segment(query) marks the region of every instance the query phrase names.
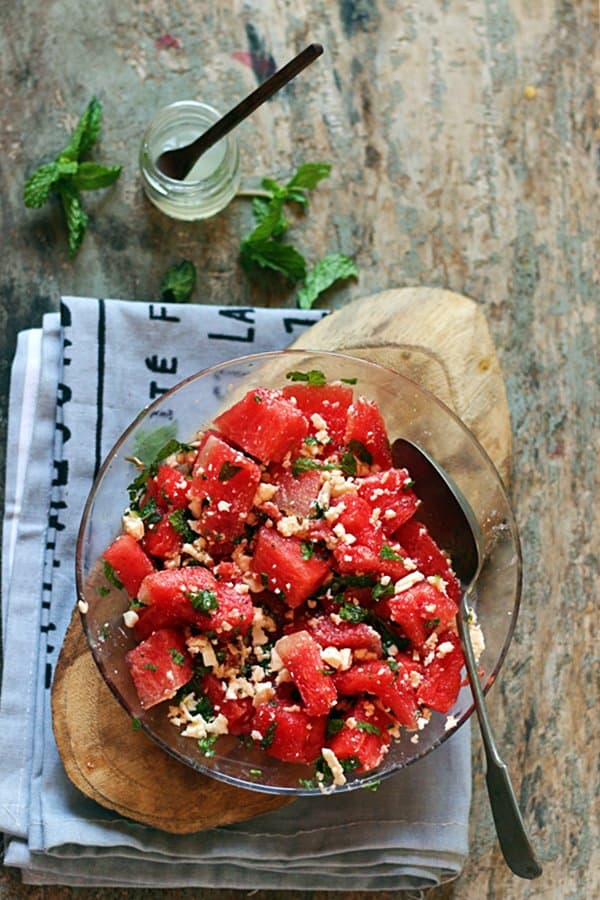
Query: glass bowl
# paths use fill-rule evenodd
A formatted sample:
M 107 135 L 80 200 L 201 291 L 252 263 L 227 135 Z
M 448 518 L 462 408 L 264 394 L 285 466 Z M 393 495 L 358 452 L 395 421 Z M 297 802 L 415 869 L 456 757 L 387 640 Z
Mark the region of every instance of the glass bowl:
M 188 378 L 142 411 L 118 440 L 102 466 L 86 503 L 78 537 L 76 561 L 77 590 L 85 633 L 94 658 L 105 681 L 125 709 L 160 747 L 197 771 L 242 788 L 287 795 L 321 795 L 321 788 L 309 786 L 315 767 L 280 762 L 256 747 L 248 747 L 229 734 L 218 738 L 212 757 L 204 754 L 194 739 L 183 737 L 167 717 L 168 700 L 147 710 L 141 708 L 124 656 L 135 643 L 132 631 L 124 626 L 123 615 L 130 603 L 124 592 L 98 590 L 101 554 L 120 531 L 121 516 L 127 504 L 127 487 L 136 472 L 128 459 L 159 423 L 168 422 L 168 434 L 186 442 L 249 389 L 260 387 L 282 387 L 290 370 L 321 370 L 328 381 L 356 378 L 355 392 L 377 402 L 384 416 L 391 441 L 401 436 L 420 445 L 449 475 L 469 503 L 481 531 L 482 560 L 476 584 L 470 588 L 469 604 L 476 609 L 486 645 L 479 661 L 484 691 L 494 682 L 507 651 L 516 622 L 521 586 L 521 561 L 518 534 L 505 489 L 495 467 L 474 436 L 444 404 L 401 374 L 373 363 L 337 353 L 299 350 L 288 350 L 244 357 L 209 368 Z M 349 774 L 346 784 L 336 788 L 336 794 L 375 783 L 426 755 L 466 722 L 473 710 L 470 688 L 463 686 L 450 715 L 435 713 L 414 744 L 405 730 L 391 746 L 378 769 L 362 775 Z

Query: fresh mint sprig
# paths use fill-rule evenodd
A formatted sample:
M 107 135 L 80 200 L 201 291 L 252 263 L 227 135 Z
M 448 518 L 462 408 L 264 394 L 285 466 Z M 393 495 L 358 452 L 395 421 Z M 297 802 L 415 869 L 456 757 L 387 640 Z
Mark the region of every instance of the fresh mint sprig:
M 295 300 L 300 309 L 310 309 L 319 296 L 337 281 L 358 276 L 358 270 L 353 260 L 342 254 L 332 254 L 320 259 L 310 270 L 303 254 L 290 244 L 282 241 L 291 226 L 283 208 L 286 203 L 296 203 L 306 210 L 309 201 L 307 192 L 317 187 L 320 181 L 328 177 L 332 166 L 326 163 L 304 163 L 287 183 L 281 184 L 270 178 L 262 178 L 260 196 L 253 196 L 252 209 L 256 224 L 252 232 L 241 241 L 240 252 L 242 264 L 247 270 L 255 266 L 281 273 L 295 284 L 303 283 Z
M 76 254 L 83 240 L 88 224 L 88 217 L 83 208 L 80 192 L 104 188 L 114 183 L 120 175 L 121 166 L 104 166 L 84 159 L 98 139 L 102 120 L 102 107 L 97 98 L 93 97 L 77 125 L 69 141 L 53 162 L 38 167 L 27 180 L 24 186 L 24 203 L 27 208 L 41 208 L 53 193 L 59 196 L 67 225 L 69 250 L 72 257 Z

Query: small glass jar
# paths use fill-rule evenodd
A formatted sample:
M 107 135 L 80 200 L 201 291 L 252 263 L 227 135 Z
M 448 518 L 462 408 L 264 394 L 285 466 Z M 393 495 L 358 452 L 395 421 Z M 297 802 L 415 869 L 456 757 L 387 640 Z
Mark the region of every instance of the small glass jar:
M 236 138 L 230 133 L 203 154 L 183 181 L 169 178 L 158 168 L 156 161 L 163 152 L 190 144 L 220 118 L 220 114 L 211 106 L 195 101 L 178 101 L 160 110 L 150 122 L 142 139 L 139 159 L 144 191 L 153 204 L 163 212 L 172 218 L 189 221 L 204 219 L 214 215 L 225 207 L 235 195 L 240 182 L 239 149 Z

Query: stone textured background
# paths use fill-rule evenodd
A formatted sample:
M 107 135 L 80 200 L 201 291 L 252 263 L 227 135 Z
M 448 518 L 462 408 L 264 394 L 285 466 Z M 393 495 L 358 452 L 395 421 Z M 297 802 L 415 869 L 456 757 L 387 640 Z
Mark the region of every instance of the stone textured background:
M 0 443 L 4 449 L 9 369 L 18 330 L 41 322 L 43 312 L 57 308 L 60 293 L 156 299 L 163 271 L 178 257 L 192 258 L 200 271 L 195 301 L 238 304 L 294 305 L 294 291 L 279 278 L 249 277 L 240 269 L 236 248 L 252 222 L 248 200 L 236 200 L 222 215 L 204 224 L 177 224 L 166 219 L 143 199 L 137 172 L 137 149 L 145 123 L 161 105 L 182 98 L 204 99 L 224 110 L 311 40 L 323 42 L 327 54 L 238 130 L 246 176 L 285 175 L 307 159 L 333 162 L 332 177 L 315 192 L 308 214 L 294 226 L 298 242 L 311 261 L 330 251 L 355 256 L 361 279 L 330 292 L 321 305 L 334 307 L 375 290 L 419 284 L 440 286 L 476 298 L 487 316 L 505 374 L 514 432 L 513 500 L 524 546 L 525 574 L 523 604 L 516 634 L 498 684 L 490 696 L 492 716 L 546 873 L 530 885 L 509 875 L 495 843 L 477 742 L 474 746 L 475 781 L 470 855 L 460 881 L 431 892 L 431 898 L 589 898 L 599 895 L 597 736 L 598 652 L 595 641 L 598 522 L 595 500 L 599 486 L 593 451 L 598 439 L 598 260 L 597 121 L 598 7 L 593 0 L 253 0 L 144 0 L 83 4 L 75 0 L 0 0 L 0 87 L 3 126 L 0 132 L 2 266 L 0 273 Z M 124 165 L 116 187 L 86 196 L 91 225 L 77 259 L 69 261 L 59 207 L 28 211 L 21 202 L 24 176 L 56 155 L 93 93 L 102 101 L 106 120 L 94 159 Z M 15 873 L 0 871 L 0 898 L 143 898 L 153 892 L 21 888 Z M 234 900 L 242 891 L 164 891 L 164 899 Z M 289 899 L 319 900 L 326 895 L 294 892 Z

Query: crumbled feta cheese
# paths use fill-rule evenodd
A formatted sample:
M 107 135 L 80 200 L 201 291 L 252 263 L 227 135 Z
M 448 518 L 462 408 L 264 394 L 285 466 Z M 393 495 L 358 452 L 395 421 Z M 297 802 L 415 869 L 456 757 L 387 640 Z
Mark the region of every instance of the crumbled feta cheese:
M 201 634 L 192 636 L 186 639 L 186 646 L 189 653 L 193 656 L 200 654 L 202 657 L 203 665 L 210 668 L 217 668 L 218 662 L 215 651 L 210 641 L 206 635 Z
M 310 418 L 312 424 L 316 430 L 326 430 L 327 426 L 327 423 L 319 413 L 313 413 Z
M 125 626 L 129 628 L 133 628 L 138 621 L 139 617 L 137 613 L 133 610 L 127 610 L 123 615 L 123 619 Z
M 411 743 L 416 744 L 419 742 L 419 735 L 420 734 L 416 733 L 412 735 L 410 739 Z
M 437 646 L 436 656 L 439 658 L 443 658 L 454 650 L 454 644 L 449 641 L 444 641 Z
M 427 582 L 433 586 L 442 593 L 447 596 L 446 586 L 447 582 L 439 575 L 427 576 Z
M 89 608 L 89 604 L 86 602 L 88 601 L 80 600 L 78 602 L 78 608 L 81 613 L 85 615 L 88 612 Z
M 346 778 L 341 764 L 333 751 L 329 748 L 323 747 L 321 751 L 323 758 L 327 764 L 332 773 L 333 779 L 333 784 L 337 786 L 343 786 L 346 782 Z
M 416 584 L 424 580 L 424 576 L 420 571 L 415 571 L 405 576 L 397 581 L 394 586 L 394 590 L 396 594 L 400 593 L 411 588 Z
M 253 700 L 253 705 L 256 707 L 265 703 L 272 699 L 275 695 L 275 691 L 271 682 L 266 681 L 256 684 L 255 692 Z
M 323 518 L 330 523 L 336 521 L 345 509 L 345 503 L 341 502 L 333 506 L 329 507 L 324 514 Z
M 261 482 L 258 486 L 253 502 L 253 506 L 259 506 L 264 503 L 270 501 L 278 490 L 278 486 L 271 483 Z
M 352 652 L 350 648 L 342 648 L 340 649 L 330 646 L 321 649 L 320 654 L 324 663 L 334 669 L 343 671 L 350 667 L 352 660 Z
M 286 537 L 297 535 L 298 533 L 306 530 L 305 524 L 299 521 L 294 515 L 282 517 L 277 523 L 276 528 L 279 533 Z
M 457 719 L 452 715 L 447 715 L 445 723 L 445 731 L 448 731 L 455 727 L 458 723 Z
M 145 530 L 143 521 L 141 517 L 127 510 L 122 517 L 122 523 L 123 531 L 138 541 L 143 539 Z
M 469 608 L 469 632 L 471 643 L 476 661 L 478 662 L 485 648 L 485 642 L 481 627 L 478 623 L 475 611 L 471 608 Z

